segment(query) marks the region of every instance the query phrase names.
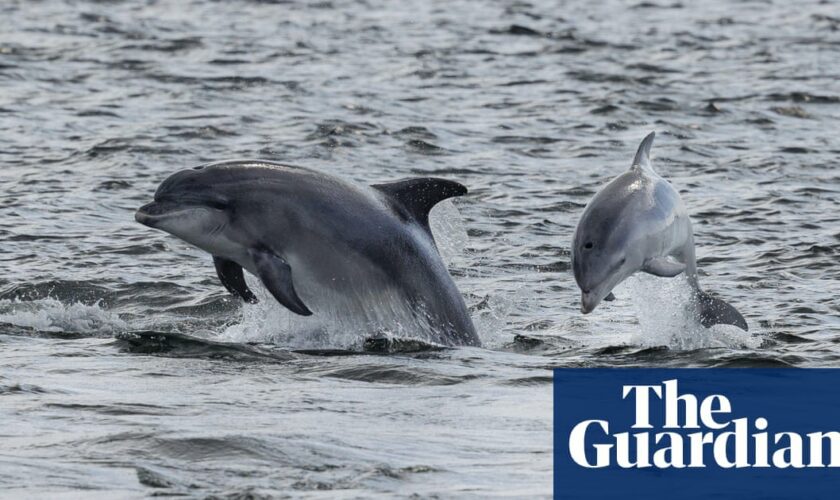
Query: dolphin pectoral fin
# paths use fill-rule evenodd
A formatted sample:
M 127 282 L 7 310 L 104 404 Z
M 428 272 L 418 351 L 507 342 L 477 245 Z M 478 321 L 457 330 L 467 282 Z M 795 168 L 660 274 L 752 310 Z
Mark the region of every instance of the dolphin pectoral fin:
M 686 265 L 670 257 L 657 257 L 647 260 L 644 265 L 643 271 L 656 276 L 663 277 L 674 277 L 685 271 Z
M 253 250 L 249 252 L 255 266 L 259 277 L 263 284 L 278 302 L 296 314 L 304 316 L 312 315 L 312 313 L 302 301 L 293 287 L 291 268 L 285 260 L 270 252 Z
M 741 314 L 731 305 L 704 292 L 697 290 L 696 295 L 698 315 L 701 323 L 704 327 L 708 328 L 716 324 L 728 324 L 736 326 L 748 332 L 748 324 Z
M 614 292 L 610 292 L 607 296 L 605 296 L 603 300 L 606 301 L 614 301 L 616 298 L 613 293 Z
M 217 274 L 221 282 L 230 293 L 239 297 L 249 303 L 254 304 L 258 302 L 258 299 L 248 287 L 245 281 L 242 268 L 240 265 L 230 260 L 215 256 L 214 255 L 213 260 Z
M 413 217 L 424 225 L 428 226 L 428 213 L 439 202 L 449 198 L 466 194 L 468 189 L 459 183 L 441 178 L 413 178 L 390 183 L 372 185 L 373 188 L 383 193 L 408 211 Z

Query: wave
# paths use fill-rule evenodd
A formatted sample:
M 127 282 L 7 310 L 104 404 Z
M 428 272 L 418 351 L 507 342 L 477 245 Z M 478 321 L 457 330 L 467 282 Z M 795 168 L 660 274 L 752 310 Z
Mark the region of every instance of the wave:
M 102 307 L 100 301 L 93 304 L 74 303 L 66 304 L 56 299 L 50 297 L 30 301 L 12 300 L 0 300 L 0 323 L 14 327 L 48 333 L 65 333 L 102 334 L 107 335 L 128 329 L 128 324 L 115 313 Z

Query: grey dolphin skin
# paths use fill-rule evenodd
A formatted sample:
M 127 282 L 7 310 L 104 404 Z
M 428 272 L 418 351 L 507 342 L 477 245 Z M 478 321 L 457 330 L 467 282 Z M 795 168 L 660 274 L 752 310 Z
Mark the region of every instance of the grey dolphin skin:
M 661 277 L 674 277 L 684 272 L 693 291 L 693 305 L 700 323 L 707 328 L 715 324 L 731 324 L 748 331 L 747 322 L 737 310 L 729 304 L 702 291 L 698 282 L 692 225 L 678 192 L 652 169 L 649 156 L 655 133 L 651 133 L 642 141 L 630 169 L 614 179 L 601 189 L 587 205 L 575 231 L 572 249 L 572 265 L 575 279 L 582 292 L 581 309 L 585 315 L 593 311 L 602 300 L 614 300 L 612 289 L 639 270 Z
M 233 294 L 252 304 L 257 299 L 244 280 L 243 269 L 257 277 L 278 302 L 297 315 L 360 321 L 367 327 L 420 336 L 443 345 L 480 346 L 480 341 L 462 297 L 439 254 L 428 224 L 428 215 L 433 206 L 444 199 L 465 194 L 467 189 L 456 182 L 435 178 L 418 178 L 371 186 L 358 185 L 313 170 L 260 160 L 237 160 L 209 164 L 174 173 L 159 186 L 152 202 L 137 210 L 136 221 L 171 234 L 211 254 L 221 283 Z

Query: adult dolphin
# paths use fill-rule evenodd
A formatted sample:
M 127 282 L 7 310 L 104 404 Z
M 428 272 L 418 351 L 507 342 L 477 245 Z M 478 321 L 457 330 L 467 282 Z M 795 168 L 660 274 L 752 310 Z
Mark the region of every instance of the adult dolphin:
M 428 214 L 433 206 L 444 199 L 465 194 L 468 190 L 459 183 L 439 178 L 417 178 L 367 187 L 316 171 L 262 160 L 238 160 L 213 163 L 177 172 L 165 180 L 157 189 L 153 201 L 136 211 L 137 222 L 169 233 L 211 254 L 220 280 L 231 293 L 252 304 L 258 300 L 244 281 L 243 269 L 257 277 L 278 302 L 297 315 L 331 318 L 373 329 L 383 329 L 397 335 L 407 335 L 442 344 L 478 346 L 480 341 L 464 302 L 438 252 L 429 227 Z
M 700 323 L 707 328 L 715 324 L 731 324 L 748 331 L 747 322 L 737 310 L 729 304 L 702 291 L 698 282 L 692 225 L 679 194 L 668 181 L 658 175 L 652 168 L 649 157 L 655 133 L 650 133 L 641 143 L 629 171 L 618 176 L 601 189 L 587 205 L 575 231 L 572 250 L 572 265 L 575 279 L 582 292 L 581 309 L 584 314 L 591 313 L 602 300 L 613 300 L 613 288 L 639 270 L 661 277 L 673 277 L 685 272 L 693 293 L 693 305 Z

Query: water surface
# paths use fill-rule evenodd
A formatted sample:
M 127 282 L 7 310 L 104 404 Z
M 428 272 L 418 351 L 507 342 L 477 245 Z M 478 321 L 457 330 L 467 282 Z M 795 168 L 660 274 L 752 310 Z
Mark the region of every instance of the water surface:
M 54 0 L 0 4 L 0 452 L 1 495 L 102 498 L 181 494 L 195 497 L 288 496 L 313 498 L 551 496 L 551 368 L 569 366 L 839 366 L 840 138 L 840 17 L 834 1 L 652 2 L 528 1 L 368 2 L 107 2 Z M 221 288 L 207 255 L 174 238 L 135 224 L 133 214 L 168 174 L 206 161 L 253 156 L 311 167 L 365 183 L 434 174 L 469 185 L 470 195 L 435 209 L 435 232 L 480 330 L 485 347 L 407 353 L 328 356 L 290 352 L 297 349 L 358 346 L 361 339 L 333 338 L 314 343 L 284 328 L 286 313 L 270 300 L 244 308 Z M 581 209 L 601 184 L 628 168 L 639 140 L 657 130 L 653 166 L 679 188 L 694 220 L 702 285 L 737 306 L 752 326 L 749 335 L 725 326 L 706 331 L 688 323 L 679 311 L 687 288 L 681 279 L 634 278 L 616 291 L 618 299 L 583 317 L 569 265 L 569 244 Z

